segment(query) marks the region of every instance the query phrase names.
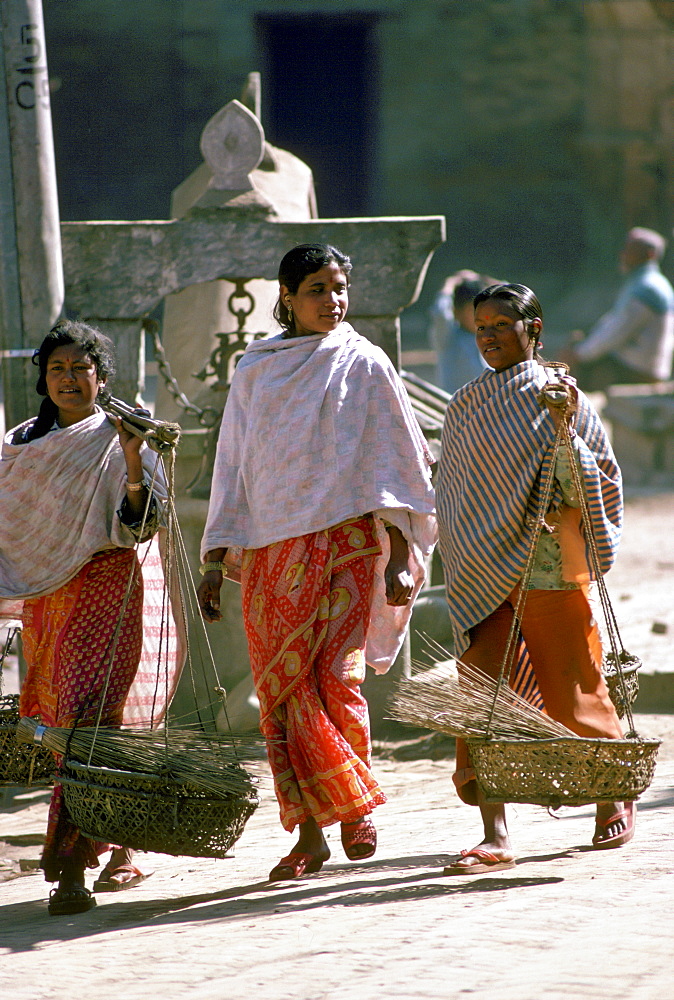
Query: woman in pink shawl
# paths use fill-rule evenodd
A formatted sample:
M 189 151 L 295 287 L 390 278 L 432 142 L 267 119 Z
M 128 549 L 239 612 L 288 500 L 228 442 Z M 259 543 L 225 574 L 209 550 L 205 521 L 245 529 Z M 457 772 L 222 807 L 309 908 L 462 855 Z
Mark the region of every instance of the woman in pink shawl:
M 124 707 L 140 662 L 143 644 L 143 582 L 135 546 L 141 534 L 147 540 L 158 527 L 160 511 L 155 495 L 165 498 L 163 479 L 155 477 L 155 455 L 123 427 L 119 418 L 108 418 L 96 404 L 96 397 L 114 371 L 111 341 L 84 323 L 61 321 L 46 337 L 33 358 L 40 371 L 36 389 L 44 398 L 38 415 L 7 433 L 0 464 L 0 598 L 23 602 L 23 647 L 28 671 L 19 697 L 22 716 L 38 716 L 46 726 L 93 725 L 103 698 L 101 725 L 121 726 Z M 111 846 L 85 837 L 70 818 L 58 780 L 53 791 L 41 864 L 47 881 L 59 883 L 50 895 L 49 912 L 54 915 L 84 912 L 96 903 L 84 881 L 85 868 L 99 866 L 98 856 Z M 97 891 L 126 889 L 148 876 L 132 863 L 133 851 L 117 846 L 93 888 Z M 107 671 L 111 648 L 114 643 L 114 669 Z

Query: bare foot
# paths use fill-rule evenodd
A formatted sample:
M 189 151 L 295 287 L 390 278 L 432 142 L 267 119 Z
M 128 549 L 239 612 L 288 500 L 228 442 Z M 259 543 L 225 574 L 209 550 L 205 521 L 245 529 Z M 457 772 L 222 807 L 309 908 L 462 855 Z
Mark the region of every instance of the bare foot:
M 271 871 L 269 875 L 269 882 L 285 881 L 298 878 L 305 874 L 313 874 L 319 872 L 324 862 L 330 858 L 330 851 L 322 832 L 313 818 L 299 824 L 299 837 L 291 852 L 283 858 Z
M 84 870 L 82 866 L 74 864 L 70 861 L 66 861 L 62 867 L 57 888 L 51 890 L 48 905 L 48 911 L 50 915 L 64 915 L 85 912 L 97 904 L 91 892 L 86 888 Z
M 63 863 L 58 884 L 59 891 L 69 892 L 73 890 L 81 889 L 85 887 L 85 871 L 83 866 L 77 865 L 73 865 L 69 860 Z

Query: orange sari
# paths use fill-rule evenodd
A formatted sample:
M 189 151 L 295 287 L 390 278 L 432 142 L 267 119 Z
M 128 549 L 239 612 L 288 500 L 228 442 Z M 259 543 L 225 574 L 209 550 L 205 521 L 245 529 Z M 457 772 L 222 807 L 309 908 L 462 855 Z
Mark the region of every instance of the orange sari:
M 23 647 L 28 670 L 20 695 L 20 712 L 27 716 L 39 715 L 44 725 L 62 727 L 91 725 L 95 722 L 107 675 L 110 651 L 130 576 L 134 574 L 129 597 L 114 653 L 114 665 L 105 695 L 101 724 L 105 726 L 120 726 L 125 702 L 141 658 L 143 586 L 135 549 L 114 548 L 95 556 L 67 583 L 54 592 L 43 597 L 25 600 L 23 614 Z M 58 880 L 64 859 L 81 862 L 84 867 L 98 867 L 98 856 L 111 846 L 82 836 L 68 814 L 61 785 L 56 782 L 51 799 L 46 839 L 41 864 L 47 881 Z
M 320 827 L 357 820 L 386 799 L 370 770 L 371 749 L 367 703 L 359 690 L 365 676 L 365 640 L 369 623 L 375 561 L 380 551 L 372 516 L 362 516 L 331 528 L 244 552 L 242 564 L 242 600 L 251 664 L 261 712 L 261 730 L 265 736 L 283 827 L 289 831 L 312 816 Z

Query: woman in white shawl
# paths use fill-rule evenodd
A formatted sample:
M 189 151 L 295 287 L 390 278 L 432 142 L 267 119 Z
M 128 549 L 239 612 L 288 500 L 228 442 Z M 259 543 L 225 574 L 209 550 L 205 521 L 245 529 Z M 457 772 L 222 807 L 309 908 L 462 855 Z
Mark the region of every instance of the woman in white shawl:
M 96 405 L 96 397 L 114 371 L 111 341 L 90 326 L 63 320 L 50 331 L 33 358 L 40 371 L 36 389 L 44 397 L 39 414 L 6 434 L 0 465 L 0 596 L 23 621 L 23 647 L 28 670 L 20 694 L 20 714 L 39 717 L 48 726 L 92 725 L 103 698 L 101 725 L 117 726 L 128 719 L 124 708 L 132 700 L 135 722 L 144 720 L 155 692 L 137 687 L 128 699 L 143 653 L 144 587 L 135 547 L 142 529 L 144 541 L 158 528 L 161 501 L 166 499 L 164 480 L 155 468 L 156 455 Z M 96 901 L 84 884 L 85 868 L 99 866 L 98 856 L 111 847 L 83 836 L 70 818 L 58 780 L 54 786 L 41 865 L 47 881 L 59 883 L 50 895 L 49 912 L 54 915 L 87 911 Z M 131 861 L 134 852 L 118 846 L 94 887 L 96 891 L 126 889 L 146 877 Z M 114 669 L 108 671 L 111 643 L 114 647 Z
M 387 356 L 345 322 L 351 266 L 348 257 L 332 246 L 312 244 L 295 247 L 282 260 L 279 271 L 280 294 L 275 313 L 283 334 L 251 344 L 238 364 L 225 409 L 218 445 L 207 523 L 202 542 L 200 605 L 206 622 L 220 619 L 220 588 L 231 552 L 241 550 L 242 603 L 251 663 L 283 827 L 300 833 L 292 851 L 269 873 L 272 882 L 318 871 L 331 854 L 321 829 L 339 821 L 343 848 L 352 861 L 370 857 L 376 849 L 376 831 L 369 813 L 386 799 L 370 769 L 371 751 L 367 705 L 360 691 L 367 660 L 378 672 L 388 669 L 400 647 L 415 597 L 424 579 L 424 561 L 435 541 L 434 499 L 429 476 L 430 458 L 403 385 Z

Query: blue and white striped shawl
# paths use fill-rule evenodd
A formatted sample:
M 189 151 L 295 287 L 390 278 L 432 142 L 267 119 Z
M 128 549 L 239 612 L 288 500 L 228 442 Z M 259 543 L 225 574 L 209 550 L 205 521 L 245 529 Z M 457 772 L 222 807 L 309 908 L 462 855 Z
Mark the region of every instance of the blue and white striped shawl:
M 439 548 L 443 566 L 456 655 L 460 656 L 469 645 L 468 630 L 483 620 L 500 605 L 523 575 L 533 528 L 530 519 L 536 515 L 541 485 L 551 461 L 555 430 L 551 416 L 536 401 L 537 394 L 548 379 L 545 368 L 534 361 L 527 361 L 501 372 L 486 371 L 455 393 L 446 411 L 436 489 L 436 499 L 440 536 Z M 580 461 L 603 574 L 613 563 L 621 534 L 623 503 L 620 472 L 600 419 L 587 398 L 580 391 L 575 422 Z M 561 494 L 553 494 L 553 507 L 561 503 Z

